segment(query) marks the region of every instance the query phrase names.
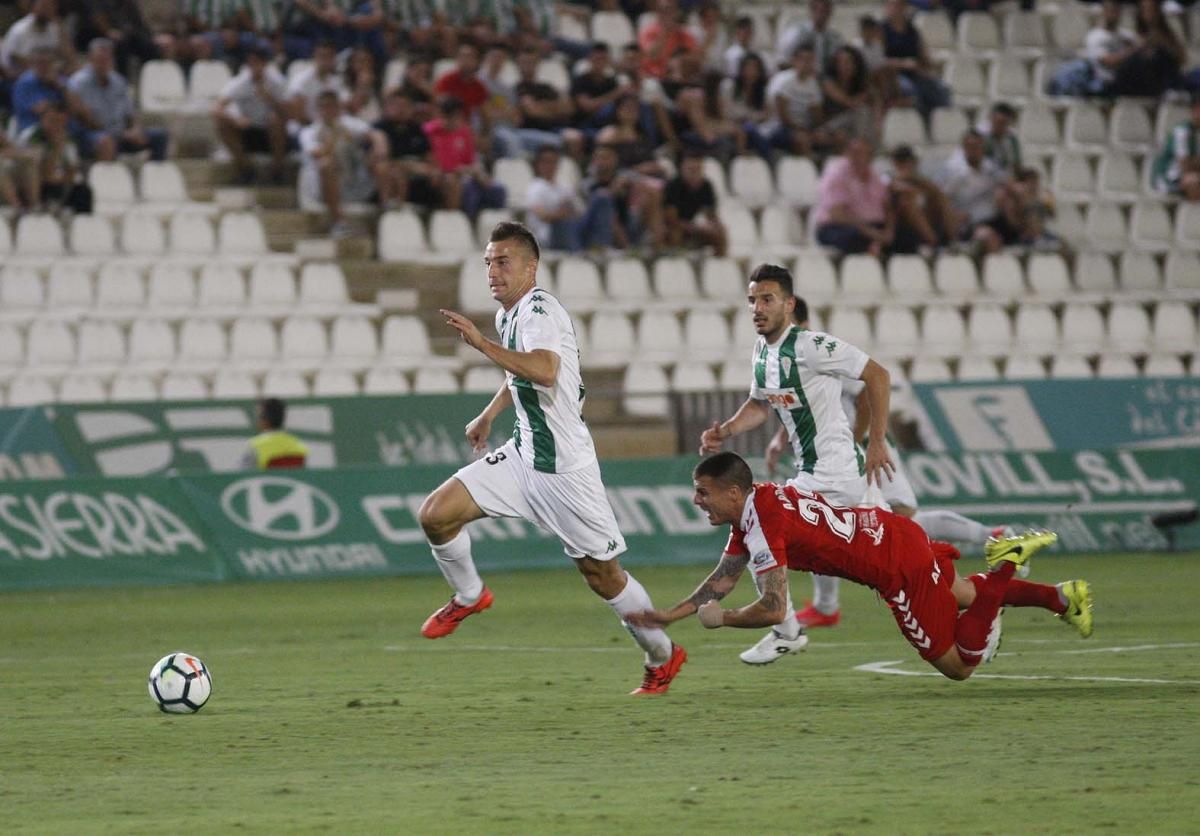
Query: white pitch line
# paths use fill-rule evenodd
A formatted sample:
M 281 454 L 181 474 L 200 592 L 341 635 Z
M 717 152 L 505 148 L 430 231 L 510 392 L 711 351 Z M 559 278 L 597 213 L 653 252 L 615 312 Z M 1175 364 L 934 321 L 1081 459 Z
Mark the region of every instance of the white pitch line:
M 1200 685 L 1200 680 L 1181 680 L 1104 676 L 1027 675 L 1017 674 L 989 674 L 981 673 L 972 675 L 971 679 L 1073 681 L 1154 684 Z M 905 676 L 942 677 L 941 673 L 929 671 L 913 671 L 897 669 L 893 666 L 903 664 L 905 660 L 894 660 L 869 663 L 856 666 L 852 670 L 873 673 Z
M 1120 653 L 1124 652 L 1169 649 L 1179 649 L 1200 647 L 1200 643 L 1170 643 L 1168 644 L 1149 644 L 1130 646 L 1119 646 L 1066 650 L 1050 651 L 1060 654 Z

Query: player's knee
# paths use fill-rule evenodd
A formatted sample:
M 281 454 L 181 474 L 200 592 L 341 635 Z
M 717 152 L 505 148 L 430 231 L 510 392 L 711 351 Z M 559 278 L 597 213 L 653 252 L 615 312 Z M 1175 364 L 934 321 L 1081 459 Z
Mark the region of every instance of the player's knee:
M 418 520 L 427 538 L 431 541 L 437 543 L 444 542 L 452 535 L 457 524 L 449 510 L 446 503 L 437 491 L 425 498 L 418 511 Z

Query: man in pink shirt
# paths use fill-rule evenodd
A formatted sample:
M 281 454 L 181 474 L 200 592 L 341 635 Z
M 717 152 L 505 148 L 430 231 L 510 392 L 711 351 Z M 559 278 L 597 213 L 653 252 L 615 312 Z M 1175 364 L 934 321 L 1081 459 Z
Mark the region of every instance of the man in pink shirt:
M 465 118 L 463 102 L 455 97 L 449 96 L 439 100 L 440 117 L 425 123 L 422 128 L 429 142 L 433 157 L 438 166 L 447 176 L 445 208 L 454 209 L 460 208 L 473 219 L 481 208 L 503 208 L 507 196 L 503 185 L 493 182 L 477 159 L 474 136 Z
M 871 166 L 872 148 L 864 139 L 852 139 L 847 144 L 844 156 L 828 162 L 819 184 L 819 195 L 813 217 L 818 243 L 839 250 L 842 254 L 863 253 L 879 256 L 885 252 L 916 252 L 917 241 L 909 234 L 898 235 L 886 183 Z
M 659 79 L 666 76 L 668 60 L 682 49 L 690 52 L 697 50 L 697 44 L 692 35 L 682 26 L 680 13 L 677 0 L 658 0 L 656 11 L 657 18 L 639 33 L 638 42 L 643 55 L 641 69 L 646 75 Z

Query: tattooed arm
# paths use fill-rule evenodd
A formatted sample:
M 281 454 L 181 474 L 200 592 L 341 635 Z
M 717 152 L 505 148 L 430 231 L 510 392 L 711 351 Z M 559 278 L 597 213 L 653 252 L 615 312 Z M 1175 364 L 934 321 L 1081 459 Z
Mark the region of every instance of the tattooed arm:
M 735 586 L 748 562 L 749 555 L 724 553 L 715 568 L 700 586 L 686 599 L 667 610 L 652 610 L 627 616 L 625 620 L 638 626 L 664 626 L 696 613 L 704 603 L 718 601 L 726 596 Z
M 760 574 L 760 597 L 749 605 L 737 609 L 703 612 L 700 620 L 708 627 L 726 626 L 756 628 L 776 625 L 784 619 L 788 594 L 787 569 L 782 566 Z

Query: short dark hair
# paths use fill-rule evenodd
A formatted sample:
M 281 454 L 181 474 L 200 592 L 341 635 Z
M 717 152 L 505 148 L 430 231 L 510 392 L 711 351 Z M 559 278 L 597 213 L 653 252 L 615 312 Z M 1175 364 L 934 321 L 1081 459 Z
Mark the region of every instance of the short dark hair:
M 756 267 L 750 275 L 749 282 L 773 281 L 779 284 L 785 297 L 794 295 L 794 281 L 790 272 L 783 266 L 763 263 Z
M 809 309 L 806 300 L 798 295 L 793 295 L 794 303 L 793 319 L 797 324 L 805 322 L 809 319 Z
M 892 163 L 902 163 L 916 161 L 917 157 L 911 146 L 907 145 L 899 145 L 894 148 L 891 154 Z
M 722 451 L 705 458 L 696 465 L 693 471 L 693 479 L 708 477 L 723 485 L 735 485 L 748 493 L 753 487 L 753 474 L 748 464 L 736 453 L 729 451 Z
M 438 111 L 444 116 L 449 116 L 464 112 L 464 104 L 462 99 L 456 96 L 445 96 L 438 101 Z
M 278 430 L 284 426 L 286 414 L 286 405 L 280 398 L 264 398 L 259 403 L 259 412 L 262 419 L 270 428 Z
M 1010 119 L 1015 119 L 1017 115 L 1015 109 L 1009 104 L 1005 102 L 996 102 L 991 108 L 991 113 L 1003 115 Z
M 752 16 L 744 15 L 736 18 L 734 22 L 735 28 L 752 28 L 754 25 L 754 20 Z
M 858 18 L 858 23 L 860 30 L 880 28 L 881 26 L 880 22 L 873 16 L 869 14 L 864 14 Z
M 500 242 L 515 239 L 520 241 L 529 251 L 535 260 L 540 260 L 540 248 L 534 235 L 524 224 L 514 221 L 504 221 L 499 223 L 493 228 L 489 238 L 490 243 Z

